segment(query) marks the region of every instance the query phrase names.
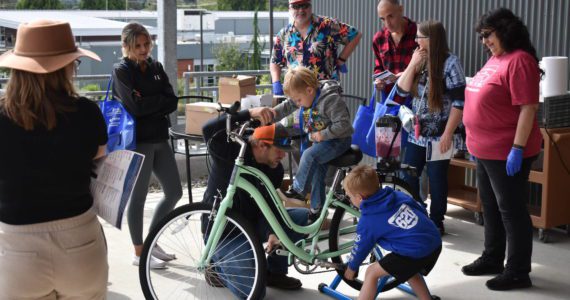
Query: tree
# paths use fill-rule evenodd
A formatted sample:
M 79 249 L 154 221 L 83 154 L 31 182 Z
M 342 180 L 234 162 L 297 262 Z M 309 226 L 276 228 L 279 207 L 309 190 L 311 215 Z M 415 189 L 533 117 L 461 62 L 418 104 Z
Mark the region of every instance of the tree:
M 62 3 L 58 0 L 18 0 L 17 4 L 16 5 L 16 9 L 37 9 L 41 10 L 54 9 L 62 9 L 63 7 Z
M 256 9 L 256 8 L 262 10 L 266 10 L 266 1 L 254 0 L 242 0 L 238 1 L 234 0 L 218 0 L 218 10 L 241 11 L 252 11 Z
M 251 58 L 250 67 L 251 70 L 261 70 L 261 56 L 262 46 L 260 45 L 259 38 L 258 15 L 258 10 L 256 9 L 254 16 L 253 23 L 254 31 L 251 44 L 249 49 L 253 48 L 253 53 Z
M 238 45 L 234 43 L 232 44 L 220 44 L 214 48 L 213 52 L 218 62 L 216 69 L 218 71 L 224 71 L 243 70 L 248 66 L 242 54 Z
M 125 4 L 126 4 L 124 0 L 81 0 L 79 5 L 80 9 L 103 10 L 107 9 L 110 10 L 125 10 Z M 129 5 L 129 8 L 131 8 L 131 5 Z

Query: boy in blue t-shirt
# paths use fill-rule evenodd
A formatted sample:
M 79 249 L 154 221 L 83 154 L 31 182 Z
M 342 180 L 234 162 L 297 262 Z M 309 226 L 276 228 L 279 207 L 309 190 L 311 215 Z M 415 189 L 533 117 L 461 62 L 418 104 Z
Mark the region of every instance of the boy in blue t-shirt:
M 435 265 L 441 251 L 442 241 L 438 230 L 429 218 L 426 210 L 422 205 L 406 194 L 387 187 L 383 189 L 379 187 L 379 180 L 375 170 L 368 166 L 361 165 L 353 169 L 343 181 L 343 186 L 353 205 L 360 208 L 361 217 L 357 226 L 357 235 L 353 249 L 347 263 L 348 267 L 343 276 L 350 280 L 354 279 L 356 272 L 363 261 L 376 245 L 391 252 L 375 264 L 370 265 L 366 271 L 364 282 L 358 299 L 372 299 L 376 296 L 378 280 L 384 276 L 390 275 L 400 282 L 408 282 L 419 299 L 432 299 L 428 289 L 420 274 L 427 275 Z

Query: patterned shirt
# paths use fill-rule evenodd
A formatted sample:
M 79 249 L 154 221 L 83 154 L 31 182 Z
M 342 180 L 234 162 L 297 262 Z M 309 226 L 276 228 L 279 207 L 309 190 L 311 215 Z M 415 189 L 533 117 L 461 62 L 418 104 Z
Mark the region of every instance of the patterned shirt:
M 414 97 L 412 107 L 413 113 L 418 116 L 422 129 L 432 133 L 439 132 L 446 126 L 452 108 L 463 110 L 464 102 L 464 94 L 466 83 L 464 72 L 460 61 L 457 56 L 450 54 L 447 58 L 444 64 L 444 92 L 442 102 L 443 106 L 442 111 L 430 113 L 428 106 L 428 97 L 429 91 L 427 87 L 427 72 L 423 72 L 418 76 L 421 76 L 417 87 L 418 96 Z M 420 135 L 417 140 L 413 134 L 408 134 L 408 141 L 422 147 L 426 147 L 429 141 L 439 141 L 441 138 L 441 134 L 428 137 Z M 455 144 L 457 149 L 461 149 L 463 144 L 460 134 L 455 134 L 454 137 Z M 397 91 L 400 96 L 406 97 L 410 94 L 399 89 Z
M 376 33 L 373 39 L 372 46 L 375 58 L 375 64 L 374 73 L 376 74 L 386 70 L 396 74 L 404 71 L 410 62 L 412 57 L 413 52 L 418 46 L 415 40 L 417 29 L 417 24 L 409 19 L 404 17 L 407 22 L 407 27 L 399 43 L 396 45 L 388 29 L 384 28 Z M 393 87 L 393 84 L 386 86 L 383 92 L 387 95 Z M 395 101 L 401 104 L 405 101 L 400 97 L 395 97 Z
M 337 52 L 339 44 L 345 45 L 352 41 L 358 34 L 358 30 L 348 24 L 342 23 L 328 17 L 313 15 L 311 24 L 308 29 L 306 39 L 302 38 L 300 33 L 295 27 L 292 22 L 278 32 L 273 49 L 271 62 L 278 65 L 282 68 L 289 66 L 294 66 L 301 65 L 309 68 L 318 74 L 318 80 L 333 79 L 338 79 L 338 75 L 336 71 L 338 54 Z

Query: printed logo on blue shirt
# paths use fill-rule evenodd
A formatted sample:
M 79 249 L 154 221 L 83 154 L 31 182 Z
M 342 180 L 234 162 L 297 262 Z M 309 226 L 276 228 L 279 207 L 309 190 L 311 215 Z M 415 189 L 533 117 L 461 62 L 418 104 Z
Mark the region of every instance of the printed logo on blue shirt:
M 388 220 L 388 223 L 396 227 L 404 229 L 410 229 L 417 225 L 419 218 L 408 205 L 402 204 L 398 211 Z

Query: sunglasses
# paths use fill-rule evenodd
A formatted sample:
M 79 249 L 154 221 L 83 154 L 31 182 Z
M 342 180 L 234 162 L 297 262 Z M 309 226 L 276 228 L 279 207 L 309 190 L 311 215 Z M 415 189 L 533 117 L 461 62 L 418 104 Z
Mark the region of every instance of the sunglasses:
M 484 39 L 488 39 L 490 36 L 495 30 L 490 30 L 492 31 L 480 32 L 479 35 L 479 40 L 482 41 Z
M 418 34 L 415 38 L 416 40 L 423 39 L 427 39 L 430 37 L 424 36 L 418 36 Z
M 291 139 L 289 138 L 277 138 L 273 140 L 273 144 L 279 146 L 290 146 L 291 144 Z
M 292 4 L 291 3 L 290 8 L 296 10 L 306 9 L 312 6 L 311 5 L 310 3 L 303 3 L 301 4 Z

